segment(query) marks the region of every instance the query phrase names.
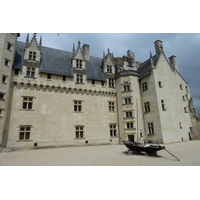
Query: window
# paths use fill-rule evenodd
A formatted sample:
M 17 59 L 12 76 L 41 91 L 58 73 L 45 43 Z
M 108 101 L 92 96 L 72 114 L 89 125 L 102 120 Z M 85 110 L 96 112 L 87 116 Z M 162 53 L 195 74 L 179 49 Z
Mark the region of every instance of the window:
M 130 91 L 130 85 L 124 85 L 124 92 Z
M 34 78 L 35 76 L 35 68 L 33 67 L 27 67 L 27 69 L 26 76 L 29 77 Z
M 47 75 L 47 79 L 51 80 L 49 79 L 51 79 L 51 74 L 49 72 Z
M 19 140 L 30 140 L 30 138 L 31 126 L 21 126 L 20 129 L 19 136 Z
M 115 102 L 108 102 L 109 104 L 109 110 L 110 112 L 114 112 L 115 110 Z
M 92 80 L 92 85 L 95 85 L 95 80 Z
M 183 100 L 184 102 L 185 100 L 185 96 L 182 96 Z
M 78 60 L 77 58 L 76 63 L 76 68 L 82 68 L 82 60 Z
M 5 95 L 5 93 L 0 92 L 0 100 L 4 100 L 2 101 L 6 100 L 4 99 Z
M 109 82 L 109 86 L 110 88 L 114 88 L 115 87 L 114 83 L 114 79 L 109 79 L 108 82 Z
M 117 135 L 117 133 L 116 124 L 110 124 L 110 137 L 116 137 Z
M 132 118 L 133 117 L 132 112 L 133 111 L 129 111 L 127 112 L 126 113 L 126 118 Z
M 188 113 L 187 108 L 188 107 L 184 107 L 184 112 L 187 113 Z
M 4 64 L 5 66 L 9 66 L 9 60 L 5 58 L 4 60 Z
M 148 90 L 147 82 L 143 82 L 145 83 L 142 83 L 142 90 L 143 92 Z
M 162 87 L 162 82 L 160 81 L 159 80 L 158 84 L 161 89 Z
M 61 80 L 66 81 L 66 76 L 63 76 L 63 79 Z
M 78 126 L 76 126 L 75 129 L 75 138 L 79 138 L 77 139 L 81 138 L 84 138 L 84 126 L 80 125 Z
M 161 100 L 161 104 L 163 112 L 164 111 L 166 111 L 165 106 L 164 100 Z
M 145 112 L 150 112 L 150 103 L 149 102 L 145 102 L 144 105 Z
M 81 75 L 77 74 L 76 77 L 76 83 L 81 84 L 83 83 L 83 75 Z
M 129 122 L 125 124 L 127 125 L 127 129 L 133 129 L 133 122 Z
M 0 108 L 0 117 L 4 116 L 3 115 L 3 109 Z
M 29 52 L 29 60 L 35 61 L 36 59 L 36 52 L 30 51 Z
M 107 66 L 107 71 L 108 73 L 112 73 L 112 66 L 108 65 Z
M 182 85 L 181 83 L 180 85 L 180 89 L 183 90 Z
M 189 91 L 187 86 L 185 86 L 187 94 L 188 92 L 189 94 Z
M 6 83 L 7 76 L 3 75 L 2 76 L 2 83 Z
M 130 98 L 125 98 L 125 104 L 131 104 L 131 98 L 129 97 Z
M 152 123 L 148 123 L 148 127 L 149 135 L 154 135 L 154 124 Z
M 15 69 L 15 70 L 14 74 L 17 75 L 19 75 L 19 69 Z
M 179 128 L 182 129 L 182 126 L 180 121 L 179 124 Z
M 77 112 L 81 112 L 82 110 L 82 101 L 74 101 L 74 111 Z
M 27 110 L 31 110 L 33 105 L 33 97 L 23 97 L 23 100 L 22 109 Z
M 6 46 L 7 50 L 11 51 L 12 44 L 8 42 L 7 43 L 7 48 Z
M 105 85 L 104 81 L 101 81 L 101 85 L 104 86 Z

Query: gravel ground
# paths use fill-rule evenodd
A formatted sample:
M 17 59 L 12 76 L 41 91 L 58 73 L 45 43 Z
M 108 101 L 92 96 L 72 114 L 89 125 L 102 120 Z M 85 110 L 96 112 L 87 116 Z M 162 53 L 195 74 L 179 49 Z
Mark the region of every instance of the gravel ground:
M 191 141 L 176 143 L 169 144 L 165 144 L 166 149 L 180 159 L 180 161 L 178 161 L 172 156 L 164 150 L 158 151 L 158 157 L 153 157 L 141 155 L 131 155 L 125 153 L 127 149 L 124 145 L 109 145 L 89 146 L 73 147 L 55 148 L 43 149 L 25 150 L 10 152 L 4 152 L 0 153 L 0 166 L 200 166 L 200 139 L 195 141 Z

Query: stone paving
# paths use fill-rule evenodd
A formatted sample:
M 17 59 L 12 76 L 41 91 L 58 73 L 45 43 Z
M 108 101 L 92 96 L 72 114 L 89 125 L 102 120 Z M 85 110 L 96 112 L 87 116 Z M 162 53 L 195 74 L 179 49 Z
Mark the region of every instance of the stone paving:
M 141 155 L 130 155 L 125 153 L 127 149 L 124 145 L 106 145 L 92 146 L 70 147 L 57 148 L 41 149 L 23 150 L 11 152 L 4 152 L 0 153 L 0 166 L 200 166 L 200 140 L 193 141 L 181 142 L 179 143 L 165 144 L 166 149 L 172 153 L 181 160 L 178 161 L 172 156 L 164 150 L 158 152 L 159 157 L 153 157 Z

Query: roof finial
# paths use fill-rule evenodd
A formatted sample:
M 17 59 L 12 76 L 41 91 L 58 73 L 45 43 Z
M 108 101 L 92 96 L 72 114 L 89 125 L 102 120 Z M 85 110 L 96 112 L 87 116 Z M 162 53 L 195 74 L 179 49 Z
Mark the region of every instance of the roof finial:
M 42 36 L 40 36 L 40 40 L 39 44 L 40 48 L 42 45 Z
M 73 47 L 72 52 L 74 56 L 75 53 L 75 44 L 73 42 Z
M 108 47 L 108 55 L 110 53 L 110 49 Z
M 78 46 L 79 48 L 81 43 L 79 39 L 78 44 Z
M 27 35 L 26 42 L 26 46 L 28 46 L 29 40 L 29 32 Z
M 33 33 L 33 38 L 36 38 L 37 33 Z
M 103 49 L 103 60 L 105 57 L 105 51 Z

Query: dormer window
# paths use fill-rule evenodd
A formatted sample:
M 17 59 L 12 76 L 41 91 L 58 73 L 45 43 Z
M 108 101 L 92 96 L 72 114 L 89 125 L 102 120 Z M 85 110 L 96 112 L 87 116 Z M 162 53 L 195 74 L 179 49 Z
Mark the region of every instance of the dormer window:
M 77 58 L 76 63 L 76 68 L 82 68 L 82 60 L 78 60 Z
M 30 51 L 29 52 L 29 60 L 35 61 L 36 59 L 36 52 Z
M 107 73 L 112 73 L 112 66 L 108 65 L 107 66 Z

